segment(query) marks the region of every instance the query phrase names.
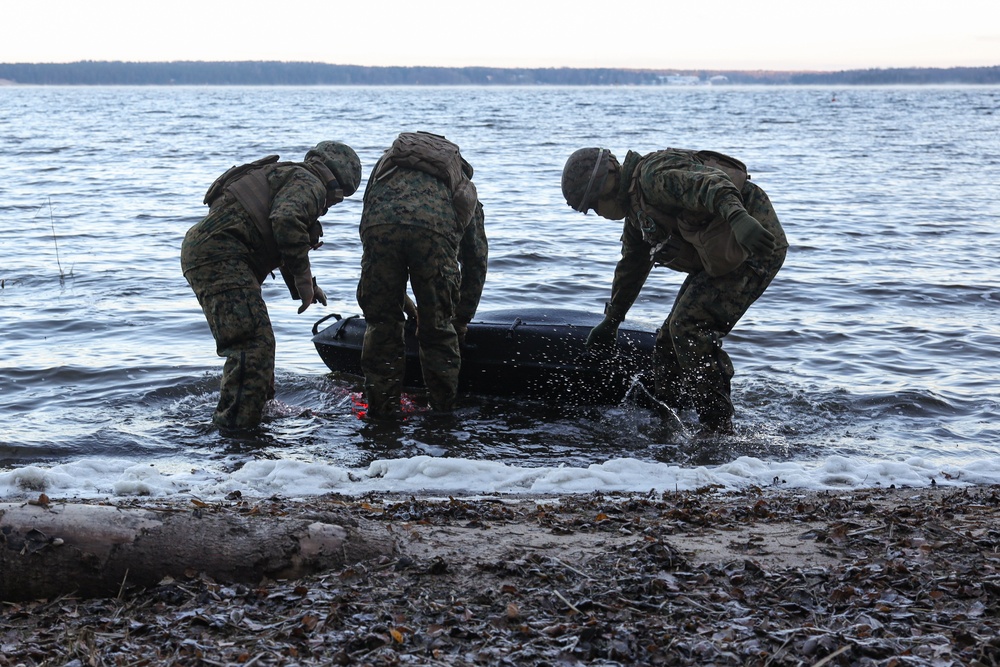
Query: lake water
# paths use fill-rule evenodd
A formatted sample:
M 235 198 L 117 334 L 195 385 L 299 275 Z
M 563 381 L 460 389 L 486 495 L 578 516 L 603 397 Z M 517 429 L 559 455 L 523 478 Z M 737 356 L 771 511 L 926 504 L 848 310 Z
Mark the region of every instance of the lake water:
M 0 497 L 15 498 L 44 492 L 53 497 L 151 495 L 302 495 L 375 491 L 540 493 L 759 486 L 845 488 L 881 485 L 991 484 L 1000 482 L 1000 267 L 1000 87 L 303 88 L 231 87 L 10 87 L 0 87 Z M 736 366 L 733 388 L 738 436 L 704 447 L 633 404 L 593 408 L 468 397 L 453 424 L 443 425 L 415 415 L 397 428 L 374 428 L 351 414 L 350 395 L 359 383 L 330 376 L 311 343 L 312 324 L 326 313 L 358 314 L 354 294 L 359 273 L 361 193 L 334 208 L 324 220 L 326 246 L 312 255 L 314 272 L 331 300 L 299 316 L 280 279 L 263 286 L 277 337 L 277 398 L 259 439 L 223 438 L 209 426 L 222 364 L 198 304 L 179 271 L 178 250 L 185 231 L 205 214 L 203 191 L 223 169 L 273 152 L 295 161 L 320 139 L 344 140 L 361 155 L 365 176 L 397 132 L 418 129 L 442 133 L 463 146 L 486 210 L 491 266 L 480 309 L 554 306 L 601 312 L 619 253 L 620 224 L 572 212 L 561 197 L 558 177 L 570 152 L 587 145 L 646 152 L 667 146 L 716 149 L 742 159 L 770 197 L 791 241 L 785 268 L 724 343 Z M 683 275 L 656 268 L 628 319 L 630 326 L 653 330 L 666 315 Z

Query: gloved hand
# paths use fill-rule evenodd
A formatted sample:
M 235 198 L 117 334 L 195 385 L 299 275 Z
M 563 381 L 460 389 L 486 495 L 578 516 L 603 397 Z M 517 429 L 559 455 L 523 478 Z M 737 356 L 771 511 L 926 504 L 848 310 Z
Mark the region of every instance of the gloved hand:
M 320 303 L 325 306 L 327 305 L 327 299 L 325 294 L 316 282 L 315 278 L 295 278 L 295 286 L 297 291 L 302 302 L 297 311 L 301 315 L 312 303 Z
M 314 303 L 317 302 L 326 307 L 328 302 L 324 291 L 320 288 L 316 282 L 316 278 L 313 278 Z
M 765 257 L 771 254 L 775 248 L 775 237 L 768 231 L 754 218 L 744 211 L 740 211 L 728 221 L 736 238 L 740 245 L 753 255 Z
M 585 344 L 588 349 L 598 347 L 613 347 L 617 340 L 619 322 L 605 315 L 603 320 L 591 330 Z

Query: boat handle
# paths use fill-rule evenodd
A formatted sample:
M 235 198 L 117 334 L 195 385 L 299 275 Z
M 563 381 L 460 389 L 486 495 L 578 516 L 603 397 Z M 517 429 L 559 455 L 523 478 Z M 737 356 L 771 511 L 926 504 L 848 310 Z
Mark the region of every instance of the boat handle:
M 319 326 L 321 324 L 332 317 L 337 319 L 339 321 L 341 318 L 340 314 L 336 313 L 332 313 L 323 317 L 314 323 L 312 330 L 313 335 L 317 335 Z
M 338 316 L 339 325 L 333 336 L 335 340 L 336 339 L 344 339 L 346 325 L 352 320 L 360 318 L 360 315 L 352 315 L 342 320 L 340 320 Z
M 518 316 L 515 320 L 509 329 L 505 337 L 509 339 L 514 337 L 514 333 L 517 327 L 523 324 L 523 321 Z

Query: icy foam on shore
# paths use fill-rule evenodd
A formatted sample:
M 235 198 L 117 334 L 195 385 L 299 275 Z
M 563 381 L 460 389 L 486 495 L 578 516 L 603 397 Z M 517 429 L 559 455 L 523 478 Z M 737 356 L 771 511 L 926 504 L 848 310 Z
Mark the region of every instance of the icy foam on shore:
M 245 497 L 272 497 L 304 498 L 329 493 L 355 496 L 371 492 L 428 494 L 475 494 L 490 493 L 534 495 L 604 492 L 663 492 L 692 490 L 709 486 L 734 490 L 752 486 L 812 490 L 836 490 L 868 488 L 988 485 L 1000 483 L 1000 458 L 937 465 L 920 457 L 897 461 L 853 459 L 837 456 L 814 462 L 770 462 L 747 456 L 719 466 L 687 467 L 622 458 L 582 467 L 524 467 L 479 460 L 418 456 L 412 458 L 376 460 L 366 468 L 351 469 L 325 463 L 288 460 L 254 460 L 232 471 L 191 466 L 187 463 L 138 464 L 131 460 L 92 458 L 45 467 L 29 466 L 0 473 L 0 497 L 12 500 L 44 493 L 54 498 L 145 497 L 193 496 L 204 500 L 220 498 L 237 491 Z

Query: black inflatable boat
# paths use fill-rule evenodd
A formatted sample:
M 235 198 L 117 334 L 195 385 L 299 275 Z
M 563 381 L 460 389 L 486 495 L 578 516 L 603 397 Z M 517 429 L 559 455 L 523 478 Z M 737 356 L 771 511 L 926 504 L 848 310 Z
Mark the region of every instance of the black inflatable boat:
M 469 326 L 463 351 L 459 391 L 472 394 L 557 400 L 564 403 L 604 405 L 619 403 L 636 379 L 642 380 L 651 373 L 654 332 L 621 328 L 619 332 L 617 349 L 614 354 L 597 355 L 586 352 L 585 341 L 590 329 L 602 319 L 600 315 L 565 309 L 522 309 L 481 311 Z M 332 371 L 361 376 L 360 356 L 366 326 L 363 317 L 331 314 L 316 322 L 313 327 L 313 341 L 322 359 Z M 405 340 L 406 366 L 405 385 L 418 389 L 423 386 L 416 340 L 412 324 L 408 323 Z M 321 330 L 320 326 L 332 318 L 336 320 Z

